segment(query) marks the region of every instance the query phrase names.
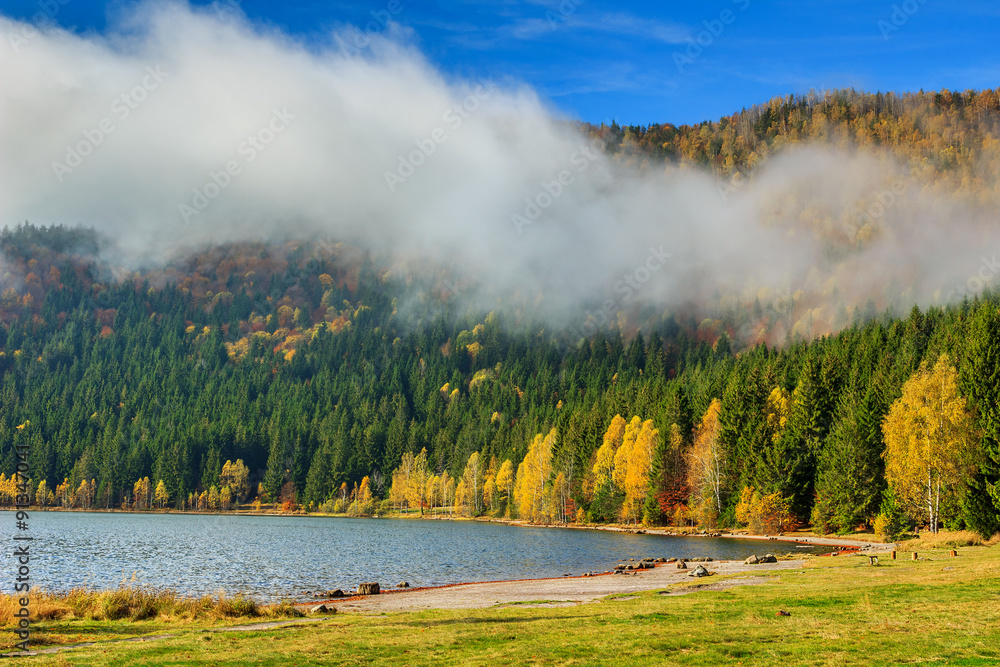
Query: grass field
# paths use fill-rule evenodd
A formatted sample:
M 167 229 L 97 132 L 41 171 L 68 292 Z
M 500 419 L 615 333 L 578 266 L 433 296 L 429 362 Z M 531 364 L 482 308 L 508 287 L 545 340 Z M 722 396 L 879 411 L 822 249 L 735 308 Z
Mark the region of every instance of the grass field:
M 888 665 L 926 663 L 949 665 L 1000 665 L 1000 546 L 963 547 L 953 558 L 948 547 L 918 552 L 922 560 L 912 561 L 908 552 L 895 561 L 882 557 L 880 566 L 872 567 L 865 556 L 813 557 L 804 568 L 769 576 L 766 584 L 717 591 L 701 590 L 685 595 L 660 595 L 658 591 L 570 606 L 508 605 L 497 609 L 403 613 L 375 616 L 341 614 L 287 627 L 231 632 L 212 631 L 224 626 L 288 618 L 292 609 L 255 610 L 266 617 L 238 616 L 240 609 L 215 608 L 205 600 L 200 608 L 165 605 L 161 614 L 144 620 L 101 620 L 69 617 L 33 622 L 34 648 L 96 640 L 98 645 L 24 659 L 29 663 L 88 665 L 230 665 L 411 664 L 846 665 Z M 111 644 L 108 640 L 166 633 L 175 636 L 141 642 Z M 0 616 L 9 620 L 3 644 L 8 651 L 14 641 L 6 607 Z

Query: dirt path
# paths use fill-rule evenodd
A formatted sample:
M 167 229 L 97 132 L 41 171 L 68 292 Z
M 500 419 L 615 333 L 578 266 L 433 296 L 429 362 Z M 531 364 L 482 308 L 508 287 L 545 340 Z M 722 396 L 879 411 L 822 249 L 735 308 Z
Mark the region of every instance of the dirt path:
M 634 593 L 668 587 L 680 583 L 709 583 L 715 578 L 694 578 L 688 576 L 698 563 L 688 563 L 690 569 L 680 570 L 671 564 L 660 564 L 654 569 L 640 571 L 633 575 L 602 575 L 590 577 L 569 577 L 518 581 L 473 583 L 403 591 L 390 591 L 379 595 L 331 602 L 339 611 L 369 614 L 376 613 L 430 609 L 464 609 L 485 608 L 518 603 L 543 604 L 548 606 L 587 603 L 609 595 Z M 802 568 L 803 560 L 788 560 L 768 564 L 746 565 L 741 561 L 714 561 L 704 564 L 709 571 L 715 572 L 716 576 L 748 572 L 756 574 Z

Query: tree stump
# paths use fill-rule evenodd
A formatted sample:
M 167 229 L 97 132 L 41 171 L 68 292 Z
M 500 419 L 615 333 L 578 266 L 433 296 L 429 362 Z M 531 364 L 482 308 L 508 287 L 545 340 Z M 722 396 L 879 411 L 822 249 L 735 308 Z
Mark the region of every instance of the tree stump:
M 897 554 L 895 550 L 892 550 L 891 553 L 891 559 L 894 560 L 897 558 Z
M 363 583 L 359 584 L 358 593 L 360 595 L 375 595 L 380 594 L 380 585 L 377 583 L 371 582 L 373 583 Z
M 952 558 L 953 557 L 957 557 L 957 551 L 955 550 L 951 550 L 950 554 Z
M 911 558 L 911 560 L 915 561 L 918 560 L 918 554 L 917 552 L 913 552 Z

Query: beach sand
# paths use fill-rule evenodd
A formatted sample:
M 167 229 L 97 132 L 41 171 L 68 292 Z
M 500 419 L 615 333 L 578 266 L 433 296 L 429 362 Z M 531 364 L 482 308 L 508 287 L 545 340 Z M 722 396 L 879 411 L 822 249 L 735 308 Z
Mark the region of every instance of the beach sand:
M 565 606 L 591 602 L 607 596 L 634 593 L 665 588 L 679 584 L 698 586 L 720 583 L 718 576 L 742 573 L 765 574 L 804 567 L 804 560 L 785 560 L 767 564 L 746 565 L 741 561 L 714 561 L 706 563 L 689 563 L 686 570 L 677 569 L 676 563 L 658 564 L 655 568 L 622 575 L 605 574 L 588 577 L 568 577 L 514 581 L 471 583 L 410 590 L 390 590 L 374 596 L 358 597 L 332 602 L 338 611 L 368 614 L 429 609 L 478 609 L 520 603 L 545 606 Z M 688 576 L 699 564 L 705 566 L 714 576 L 697 578 Z M 754 583 L 765 583 L 765 577 L 752 577 Z M 741 582 L 733 585 L 745 585 L 750 582 Z

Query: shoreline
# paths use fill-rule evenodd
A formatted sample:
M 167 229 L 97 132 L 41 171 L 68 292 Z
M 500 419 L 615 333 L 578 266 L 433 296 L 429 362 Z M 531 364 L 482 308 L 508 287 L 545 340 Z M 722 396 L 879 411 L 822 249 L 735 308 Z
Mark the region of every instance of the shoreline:
M 792 559 L 754 565 L 734 560 L 724 560 L 689 564 L 688 569 L 678 569 L 674 563 L 656 563 L 654 568 L 621 575 L 608 573 L 516 580 L 458 583 L 409 589 L 388 589 L 376 595 L 329 599 L 320 599 L 295 605 L 308 611 L 322 605 L 339 613 L 377 614 L 438 609 L 481 609 L 523 605 L 534 607 L 561 607 L 598 602 L 609 596 L 630 596 L 661 589 L 661 595 L 681 595 L 702 590 L 722 590 L 735 586 L 766 584 L 785 573 L 790 574 L 806 566 L 806 559 Z M 693 577 L 693 568 L 703 564 L 712 574 L 705 577 Z M 752 575 L 737 578 L 731 575 Z
M 294 605 L 308 610 L 323 605 L 336 611 L 376 614 L 434 609 L 476 609 L 522 605 L 548 607 L 569 606 L 599 601 L 609 596 L 636 594 L 688 583 L 677 592 L 663 591 L 660 595 L 681 595 L 700 590 L 721 590 L 735 586 L 765 584 L 772 578 L 761 574 L 801 569 L 806 566 L 806 558 L 780 558 L 776 563 L 747 564 L 744 560 L 688 560 L 686 569 L 677 569 L 677 563 L 653 563 L 653 568 L 617 574 L 613 571 L 525 579 L 464 582 L 409 588 L 386 588 L 376 595 L 352 595 L 347 597 L 327 599 L 321 596 L 306 602 L 298 602 Z M 756 540 L 764 543 L 777 542 L 842 547 L 829 553 L 809 555 L 815 557 L 846 555 L 886 555 L 898 545 L 867 541 L 805 536 L 777 536 L 732 534 L 700 535 L 678 535 L 666 530 L 642 529 L 642 533 L 675 537 L 725 537 Z M 523 527 L 555 527 L 636 533 L 636 530 L 613 526 L 541 526 L 516 522 L 499 521 Z M 707 577 L 694 577 L 692 571 L 701 564 L 712 574 Z M 749 577 L 731 578 L 738 574 L 755 575 Z

